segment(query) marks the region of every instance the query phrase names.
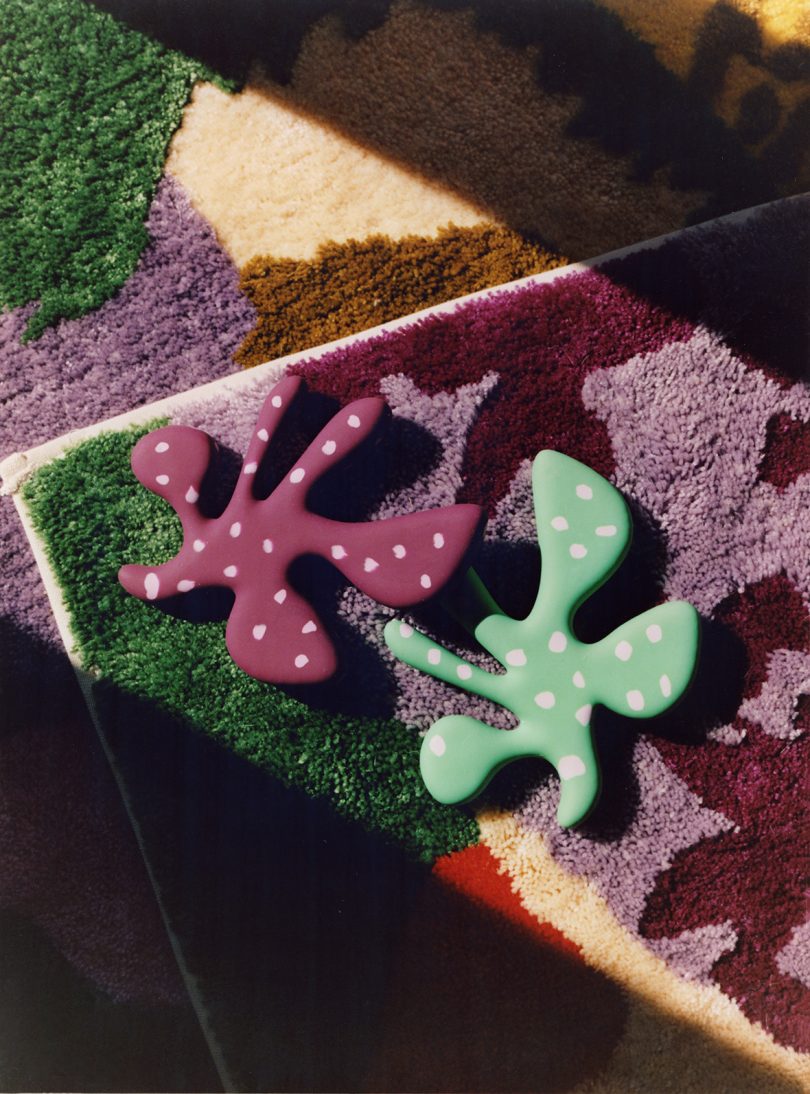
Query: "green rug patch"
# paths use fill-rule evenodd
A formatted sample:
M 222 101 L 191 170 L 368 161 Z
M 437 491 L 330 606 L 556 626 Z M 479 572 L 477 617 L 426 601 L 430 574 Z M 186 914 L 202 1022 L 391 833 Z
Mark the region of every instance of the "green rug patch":
M 398 720 L 354 717 L 314 709 L 279 689 L 249 677 L 230 660 L 224 642 L 225 622 L 191 623 L 171 616 L 124 593 L 116 577 L 123 562 L 160 563 L 176 553 L 182 542 L 180 523 L 169 505 L 138 485 L 130 469 L 130 452 L 139 437 L 159 423 L 135 430 L 105 434 L 86 442 L 37 472 L 25 485 L 23 493 L 65 599 L 83 665 L 128 694 L 152 702 L 211 735 L 243 757 L 311 795 L 328 798 L 339 812 L 395 839 L 409 853 L 427 862 L 477 841 L 478 827 L 465 811 L 439 805 L 430 798 L 419 776 L 419 737 Z
M 40 306 L 29 322 L 26 338 L 36 337 L 58 318 L 77 318 L 108 300 L 129 278 L 148 239 L 144 222 L 163 168 L 168 143 L 179 123 L 194 81 L 212 76 L 204 66 L 161 46 L 79 0 L 3 0 L 0 45 L 0 139 L 4 153 L 0 161 L 0 305 L 14 308 L 38 301 Z

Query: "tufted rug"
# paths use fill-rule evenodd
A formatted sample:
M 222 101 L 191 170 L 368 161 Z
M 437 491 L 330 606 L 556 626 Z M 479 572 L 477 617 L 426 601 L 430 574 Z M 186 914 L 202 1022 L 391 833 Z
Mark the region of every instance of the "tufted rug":
M 620 255 L 530 278 L 183 394 L 3 465 L 49 561 L 43 564 L 102 729 L 115 758 L 193 988 L 235 1084 L 262 1088 L 441 1089 L 798 1089 L 808 1078 L 806 695 L 810 673 L 808 510 L 806 257 L 808 200 L 796 199 L 706 225 Z M 391 612 L 352 588 L 303 574 L 331 607 L 344 658 L 336 684 L 313 690 L 266 685 L 238 671 L 224 649 L 223 605 L 207 601 L 166 613 L 125 595 L 115 576 L 124 561 L 160 562 L 177 550 L 177 521 L 168 505 L 141 489 L 128 468 L 131 448 L 146 426 L 167 421 L 204 428 L 232 454 L 243 454 L 262 402 L 283 369 L 306 377 L 311 394 L 301 428 L 312 433 L 324 405 L 382 392 L 395 416 L 372 516 L 464 500 L 484 505 L 490 519 L 477 567 L 511 615 L 524 615 L 537 588 L 538 564 L 528 465 L 536 451 L 552 447 L 585 462 L 613 481 L 631 502 L 637 537 L 619 573 L 578 616 L 578 634 L 589 641 L 662 599 L 687 598 L 702 614 L 703 645 L 697 678 L 687 698 L 668 715 L 640 726 L 614 715 L 595 723 L 606 786 L 597 808 L 582 828 L 564 832 L 555 822 L 558 781 L 539 760 L 511 766 L 470 807 L 441 806 L 426 794 L 418 773 L 419 735 L 441 714 L 481 711 L 459 691 L 394 662 L 380 635 Z M 333 491 L 357 507 L 362 474 Z M 418 618 L 439 636 L 452 624 L 440 611 Z M 288 467 L 301 443 L 294 433 L 278 462 Z
M 704 792 L 713 765 L 652 728 L 646 754 L 618 729 L 616 794 L 589 849 L 554 836 L 549 798 L 505 772 L 490 814 L 431 809 L 400 759 L 435 712 L 457 702 L 428 682 L 396 696 L 362 628 L 353 647 L 374 686 L 376 716 L 399 743 L 369 794 L 347 773 L 369 758 L 362 732 L 337 780 L 320 743 L 299 766 L 290 739 L 267 752 L 252 732 L 223 749 L 187 726 L 184 696 L 169 711 L 129 680 L 101 748 L 62 648 L 35 563 L 10 499 L 0 499 L 0 702 L 0 932 L 7 1019 L 0 1037 L 0 1086 L 6 1089 L 184 1089 L 379 1086 L 663 1088 L 665 1075 L 643 1071 L 644 1044 L 678 1044 L 672 1058 L 704 1060 L 689 995 L 684 1026 L 648 987 L 658 975 L 626 956 L 629 937 L 673 971 L 713 985 L 784 1045 L 805 1045 L 807 1016 L 797 995 L 808 974 L 797 902 L 799 807 L 792 802 L 804 718 L 804 585 L 789 564 L 798 477 L 807 467 L 801 399 L 764 393 L 702 364 L 718 337 L 734 359 L 785 389 L 807 379 L 801 316 L 801 216 L 783 253 L 759 240 L 738 261 L 739 236 L 649 274 L 642 262 L 623 291 L 670 315 L 656 342 L 646 310 L 615 321 L 623 337 L 610 361 L 695 342 L 688 355 L 665 357 L 684 401 L 669 417 L 695 416 L 701 399 L 734 452 L 734 473 L 717 471 L 700 514 L 677 507 L 678 461 L 628 411 L 663 397 L 649 368 L 602 387 L 586 378 L 604 350 L 590 341 L 587 292 L 566 304 L 566 346 L 542 358 L 567 395 L 540 403 L 528 364 L 508 376 L 509 348 L 479 360 L 480 341 L 509 319 L 476 318 L 471 362 L 429 356 L 383 371 L 341 350 L 311 376 L 314 390 L 341 398 L 384 382 L 403 422 L 410 402 L 426 416 L 399 428 L 403 445 L 421 435 L 418 469 L 452 449 L 440 481 L 489 507 L 494 547 L 486 545 L 493 578 L 513 559 L 521 589 L 534 579 L 523 447 L 554 442 L 598 467 L 638 501 L 636 551 L 648 551 L 656 581 L 620 595 L 641 606 L 661 595 L 690 596 L 705 615 L 704 653 L 733 678 L 695 721 L 694 736 L 720 755 L 748 756 L 761 728 L 761 752 Z M 807 188 L 808 36 L 801 5 L 772 0 L 678 4 L 372 0 L 153 3 L 149 0 L 5 0 L 0 48 L 0 306 L 0 458 L 152 401 L 457 297 Z M 645 818 L 642 776 L 659 761 L 703 801 L 692 816 L 685 797 L 664 832 Z M 553 897 L 580 904 L 597 891 L 611 917 L 581 939 Z M 724 586 L 696 544 L 710 522 L 734 576 Z M 662 570 L 669 512 L 696 534 L 673 540 L 674 586 Z M 698 884 L 715 843 L 739 880 Z M 622 929 L 619 966 L 599 964 L 593 946 Z M 769 486 L 736 522 L 752 466 Z M 546 889 L 523 876 L 519 863 L 544 853 Z M 750 408 L 721 417 L 724 383 Z M 762 773 L 778 755 L 786 773 L 778 794 Z M 621 885 L 613 845 L 640 867 Z M 504 399 L 521 424 L 514 433 L 496 428 Z M 478 1051 L 458 1051 L 468 1017 L 478 1030 Z M 317 740 L 334 713 L 327 705 L 306 724 Z M 686 400 L 697 372 L 717 377 L 699 396 Z M 778 512 L 781 543 L 758 532 Z M 456 439 L 439 426 L 457 401 Z M 209 427 L 238 444 L 212 409 Z M 586 1006 L 590 1051 L 576 1035 Z M 394 776 L 409 808 L 386 796 Z M 309 858 L 289 856 L 305 830 Z M 439 924 L 426 944 L 418 928 L 425 918 Z M 93 511 L 81 483 L 81 525 Z M 114 748 L 119 786 L 103 752 Z

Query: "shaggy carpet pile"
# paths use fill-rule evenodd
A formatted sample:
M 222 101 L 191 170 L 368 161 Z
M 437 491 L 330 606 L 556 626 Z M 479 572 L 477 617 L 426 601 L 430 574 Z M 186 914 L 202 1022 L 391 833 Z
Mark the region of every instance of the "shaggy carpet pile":
M 689 231 L 618 257 L 531 278 L 170 399 L 5 466 L 45 551 L 78 663 L 92 681 L 93 703 L 123 779 L 167 908 L 179 908 L 178 885 L 199 895 L 195 916 L 173 921 L 196 991 L 237 1083 L 267 1088 L 564 1089 L 795 1089 L 808 1078 L 808 983 L 806 967 L 807 757 L 803 699 L 810 679 L 807 444 L 810 398 L 800 375 L 808 347 L 803 256 L 810 241 L 807 199 L 795 199 Z M 355 468 L 331 484 L 334 504 L 380 517 L 464 499 L 484 505 L 491 519 L 477 567 L 511 615 L 526 614 L 539 573 L 528 463 L 544 447 L 564 451 L 610 477 L 631 501 L 638 533 L 619 575 L 578 615 L 577 634 L 589 641 L 662 599 L 687 598 L 704 618 L 700 670 L 688 698 L 667 716 L 641 727 L 607 714 L 595 724 L 606 780 L 601 802 L 583 827 L 565 832 L 555 822 L 558 783 L 537 760 L 509 769 L 470 807 L 441 806 L 427 795 L 418 772 L 419 734 L 443 713 L 481 714 L 481 703 L 395 661 L 381 639 L 390 612 L 355 589 L 303 569 L 291 579 L 317 594 L 340 639 L 342 671 L 329 686 L 276 688 L 241 673 L 224 650 L 224 604 L 199 593 L 165 612 L 126 595 L 116 578 L 123 562 L 159 564 L 180 546 L 175 512 L 134 480 L 128 456 L 144 429 L 167 421 L 204 428 L 234 457 L 244 452 L 263 400 L 283 368 L 306 377 L 311 393 L 300 428 L 311 434 L 336 403 L 381 392 L 395 415 L 370 509 Z M 212 839 L 243 781 L 281 803 L 285 818 L 270 853 L 253 845 L 267 820 L 235 808 L 247 845 L 225 843 L 188 871 L 188 847 L 167 851 L 152 801 L 156 782 L 176 787 L 186 824 Z M 276 1013 L 281 993 L 286 1010 L 280 1039 L 256 1045 L 249 1010 Z M 244 888 L 238 908 L 206 871 L 225 854 Z M 469 899 L 483 922 L 467 923 L 469 912 L 424 910 L 449 899 L 436 882 Z M 338 913 L 354 889 L 338 942 L 319 932 L 325 908 Z M 228 751 L 235 773 L 212 773 L 206 795 L 187 787 Z M 454 632 L 441 608 L 417 618 L 439 638 Z M 308 921 L 294 925 L 269 906 L 283 893 Z M 274 456 L 283 470 L 300 449 L 300 431 Z M 530 984 L 559 976 L 553 1019 L 548 982 L 539 992 Z M 295 959 L 282 988 L 276 965 L 292 950 Z M 558 1014 L 580 1012 L 580 1024 L 561 1033 Z M 302 1039 L 313 1042 L 318 1061 L 301 1062 Z M 220 471 L 226 495 L 239 460 Z M 589 1051 L 576 1053 L 583 1018 Z
M 806 424 L 806 208 L 797 203 L 743 227 L 726 226 L 588 273 L 467 306 L 295 364 L 322 398 L 383 391 L 395 411 L 394 455 L 413 457 L 413 480 L 376 484 L 400 505 L 457 497 L 485 504 L 491 517 L 482 565 L 514 611 L 537 580 L 525 459 L 549 443 L 595 466 L 633 499 L 643 580 L 620 574 L 582 618 L 590 627 L 668 596 L 690 598 L 704 616 L 704 673 L 687 706 L 641 736 L 607 722 L 609 790 L 584 839 L 553 828 L 554 781 L 504 772 L 484 810 L 448 810 L 427 800 L 412 762 L 430 719 L 458 710 L 459 695 L 387 663 L 365 601 L 331 590 L 358 675 L 337 694 L 268 696 L 237 674 L 223 681 L 215 619 L 167 645 L 105 583 L 123 542 L 108 539 L 109 473 L 122 475 L 121 533 L 169 544 L 174 527 L 152 499 L 131 495 L 124 434 L 29 482 L 32 512 L 73 558 L 96 544 L 72 618 L 84 660 L 101 674 L 94 701 L 106 735 L 101 749 L 61 645 L 30 548 L 9 499 L 0 502 L 0 697 L 7 715 L 0 740 L 0 930 L 8 1019 L 0 1048 L 3 1089 L 409 1088 L 659 1090 L 690 1075 L 694 1090 L 720 1085 L 721 1060 L 741 1087 L 790 1086 L 802 1068 L 775 1049 L 807 1051 L 807 934 L 801 906 L 807 628 L 801 485 L 810 463 Z M 651 5 L 634 1 L 343 0 L 153 3 L 148 0 L 6 0 L 0 39 L 0 362 L 0 457 L 249 367 L 490 287 L 809 188 L 810 42 L 803 5 L 787 0 Z M 237 455 L 262 382 L 182 401 L 167 416 L 205 425 Z M 207 667 L 197 708 L 169 670 L 193 649 Z M 669 803 L 666 822 L 650 803 L 660 793 Z M 476 1048 L 462 1047 L 469 1022 L 477 1029 Z

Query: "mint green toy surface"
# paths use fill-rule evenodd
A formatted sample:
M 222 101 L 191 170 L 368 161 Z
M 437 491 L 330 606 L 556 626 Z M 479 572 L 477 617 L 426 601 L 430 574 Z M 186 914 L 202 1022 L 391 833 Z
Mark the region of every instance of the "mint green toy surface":
M 680 698 L 692 678 L 698 654 L 699 622 L 695 608 L 684 602 L 670 602 L 656 607 L 623 624 L 597 643 L 583 643 L 574 636 L 572 625 L 576 609 L 615 572 L 625 555 L 633 533 L 629 510 L 620 493 L 600 475 L 579 462 L 554 451 L 543 451 L 533 460 L 532 479 L 537 532 L 542 559 L 541 583 L 535 603 L 526 620 L 514 620 L 500 609 L 471 570 L 469 577 L 487 614 L 470 629 L 479 644 L 503 665 L 505 673 L 492 673 L 470 664 L 398 619 L 390 622 L 383 633 L 388 646 L 404 662 L 444 681 L 503 706 L 515 715 L 519 724 L 512 730 L 497 729 L 467 715 L 449 716 L 436 721 L 422 742 L 420 766 L 427 789 L 440 803 L 459 803 L 476 796 L 503 765 L 518 758 L 541 756 L 554 766 L 562 782 L 557 819 L 561 827 L 575 826 L 588 815 L 599 795 L 600 774 L 591 733 L 592 710 L 598 703 L 631 718 L 650 718 L 663 712 Z

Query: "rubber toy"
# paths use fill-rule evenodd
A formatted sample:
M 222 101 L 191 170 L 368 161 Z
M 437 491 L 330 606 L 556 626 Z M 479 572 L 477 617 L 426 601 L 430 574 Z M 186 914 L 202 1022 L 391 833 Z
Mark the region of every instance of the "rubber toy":
M 459 803 L 476 796 L 501 767 L 517 758 L 540 756 L 551 763 L 559 775 L 561 787 L 557 818 L 563 828 L 579 824 L 595 805 L 600 789 L 600 775 L 591 732 L 592 713 L 597 703 L 632 718 L 650 718 L 666 710 L 682 695 L 694 674 L 699 644 L 699 619 L 692 605 L 682 602 L 664 603 L 623 624 L 599 642 L 588 644 L 576 639 L 571 625 L 577 608 L 616 571 L 629 546 L 632 530 L 630 512 L 620 493 L 596 472 L 560 453 L 544 450 L 534 460 L 532 472 L 533 495 L 542 567 L 540 587 L 533 608 L 523 621 L 504 614 L 471 570 L 469 576 L 485 609 L 471 633 L 504 668 L 504 673 L 491 673 L 463 660 L 398 618 L 385 626 L 385 641 L 406 664 L 509 709 L 519 721 L 514 730 L 497 729 L 469 716 L 453 715 L 437 720 L 422 741 L 420 764 L 427 790 L 442 803 Z
M 328 679 L 338 666 L 335 649 L 312 605 L 289 583 L 287 572 L 294 560 L 303 555 L 321 555 L 364 592 L 392 608 L 417 604 L 439 593 L 458 568 L 483 520 L 479 506 L 459 505 L 366 522 L 350 523 L 331 520 L 306 508 L 310 487 L 368 437 L 388 409 L 383 399 L 374 397 L 357 400 L 336 414 L 305 451 L 268 498 L 255 498 L 253 485 L 268 444 L 304 381 L 288 376 L 273 388 L 262 407 L 233 495 L 223 515 L 208 519 L 198 507 L 201 485 L 212 457 L 214 442 L 205 432 L 185 426 L 166 426 L 143 437 L 133 449 L 132 468 L 140 483 L 172 505 L 181 520 L 184 537 L 182 548 L 173 559 L 159 566 L 123 565 L 118 580 L 129 593 L 144 600 L 155 600 L 205 586 L 228 586 L 236 595 L 226 628 L 226 645 L 234 661 L 254 678 L 275 683 L 312 683 Z

